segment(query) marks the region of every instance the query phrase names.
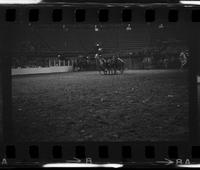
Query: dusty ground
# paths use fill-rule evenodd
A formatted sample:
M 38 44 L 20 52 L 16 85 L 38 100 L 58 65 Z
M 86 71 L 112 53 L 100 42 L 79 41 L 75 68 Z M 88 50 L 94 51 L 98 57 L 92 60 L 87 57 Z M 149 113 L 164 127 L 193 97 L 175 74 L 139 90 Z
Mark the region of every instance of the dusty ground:
M 188 136 L 188 94 L 187 71 L 163 70 L 136 70 L 134 71 L 127 71 L 122 75 L 100 75 L 96 72 L 83 72 L 42 75 L 23 76 L 13 77 L 13 118 L 15 127 L 15 131 L 18 141 L 84 141 L 150 141 L 187 140 Z

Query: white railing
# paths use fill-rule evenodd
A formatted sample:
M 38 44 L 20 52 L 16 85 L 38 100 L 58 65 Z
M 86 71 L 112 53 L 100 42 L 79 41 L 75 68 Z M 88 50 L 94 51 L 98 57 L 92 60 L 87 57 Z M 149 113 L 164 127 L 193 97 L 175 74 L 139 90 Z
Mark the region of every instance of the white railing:
M 52 66 L 50 67 L 41 67 L 33 68 L 29 67 L 25 68 L 12 68 L 11 73 L 13 75 L 21 75 L 36 74 L 40 74 L 55 73 L 69 72 L 73 71 L 73 66 Z

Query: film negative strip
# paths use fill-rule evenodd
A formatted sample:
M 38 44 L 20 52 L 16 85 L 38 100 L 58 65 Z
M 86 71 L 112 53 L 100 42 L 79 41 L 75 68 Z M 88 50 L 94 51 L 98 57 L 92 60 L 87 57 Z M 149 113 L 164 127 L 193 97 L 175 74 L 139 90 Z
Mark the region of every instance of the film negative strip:
M 96 2 L 80 3 L 57 3 L 48 2 L 39 4 L 19 5 L 0 5 L 0 27 L 1 41 L 0 50 L 1 54 L 0 113 L 0 159 L 2 167 L 23 167 L 27 166 L 40 167 L 143 167 L 172 167 L 198 166 L 200 160 L 200 116 L 199 112 L 200 82 L 200 63 L 199 59 L 200 51 L 200 35 L 199 31 L 200 15 L 200 7 L 193 5 L 185 5 L 178 3 L 100 3 Z

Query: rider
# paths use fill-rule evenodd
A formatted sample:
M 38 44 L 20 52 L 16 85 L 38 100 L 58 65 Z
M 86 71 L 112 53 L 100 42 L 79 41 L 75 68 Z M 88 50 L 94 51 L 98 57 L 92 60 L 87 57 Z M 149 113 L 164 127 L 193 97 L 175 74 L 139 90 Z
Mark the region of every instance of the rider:
M 187 59 L 186 52 L 182 51 L 181 52 L 179 56 L 179 60 L 180 58 L 181 65 L 180 69 L 184 68 L 184 67 L 187 63 Z
M 112 61 L 109 57 L 106 61 L 107 68 L 109 73 L 110 73 L 112 65 Z
M 114 69 L 114 74 L 116 74 L 117 68 L 117 60 L 118 60 L 116 56 L 113 56 L 111 60 L 113 71 Z

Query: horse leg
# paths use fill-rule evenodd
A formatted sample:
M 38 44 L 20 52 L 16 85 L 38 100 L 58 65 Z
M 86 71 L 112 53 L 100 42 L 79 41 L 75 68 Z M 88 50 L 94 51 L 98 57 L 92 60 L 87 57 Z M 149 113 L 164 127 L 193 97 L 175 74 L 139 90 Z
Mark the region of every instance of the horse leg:
M 122 65 L 121 68 L 121 74 L 125 73 L 124 72 L 124 65 Z
M 104 75 L 108 74 L 107 73 L 107 69 L 104 69 Z

